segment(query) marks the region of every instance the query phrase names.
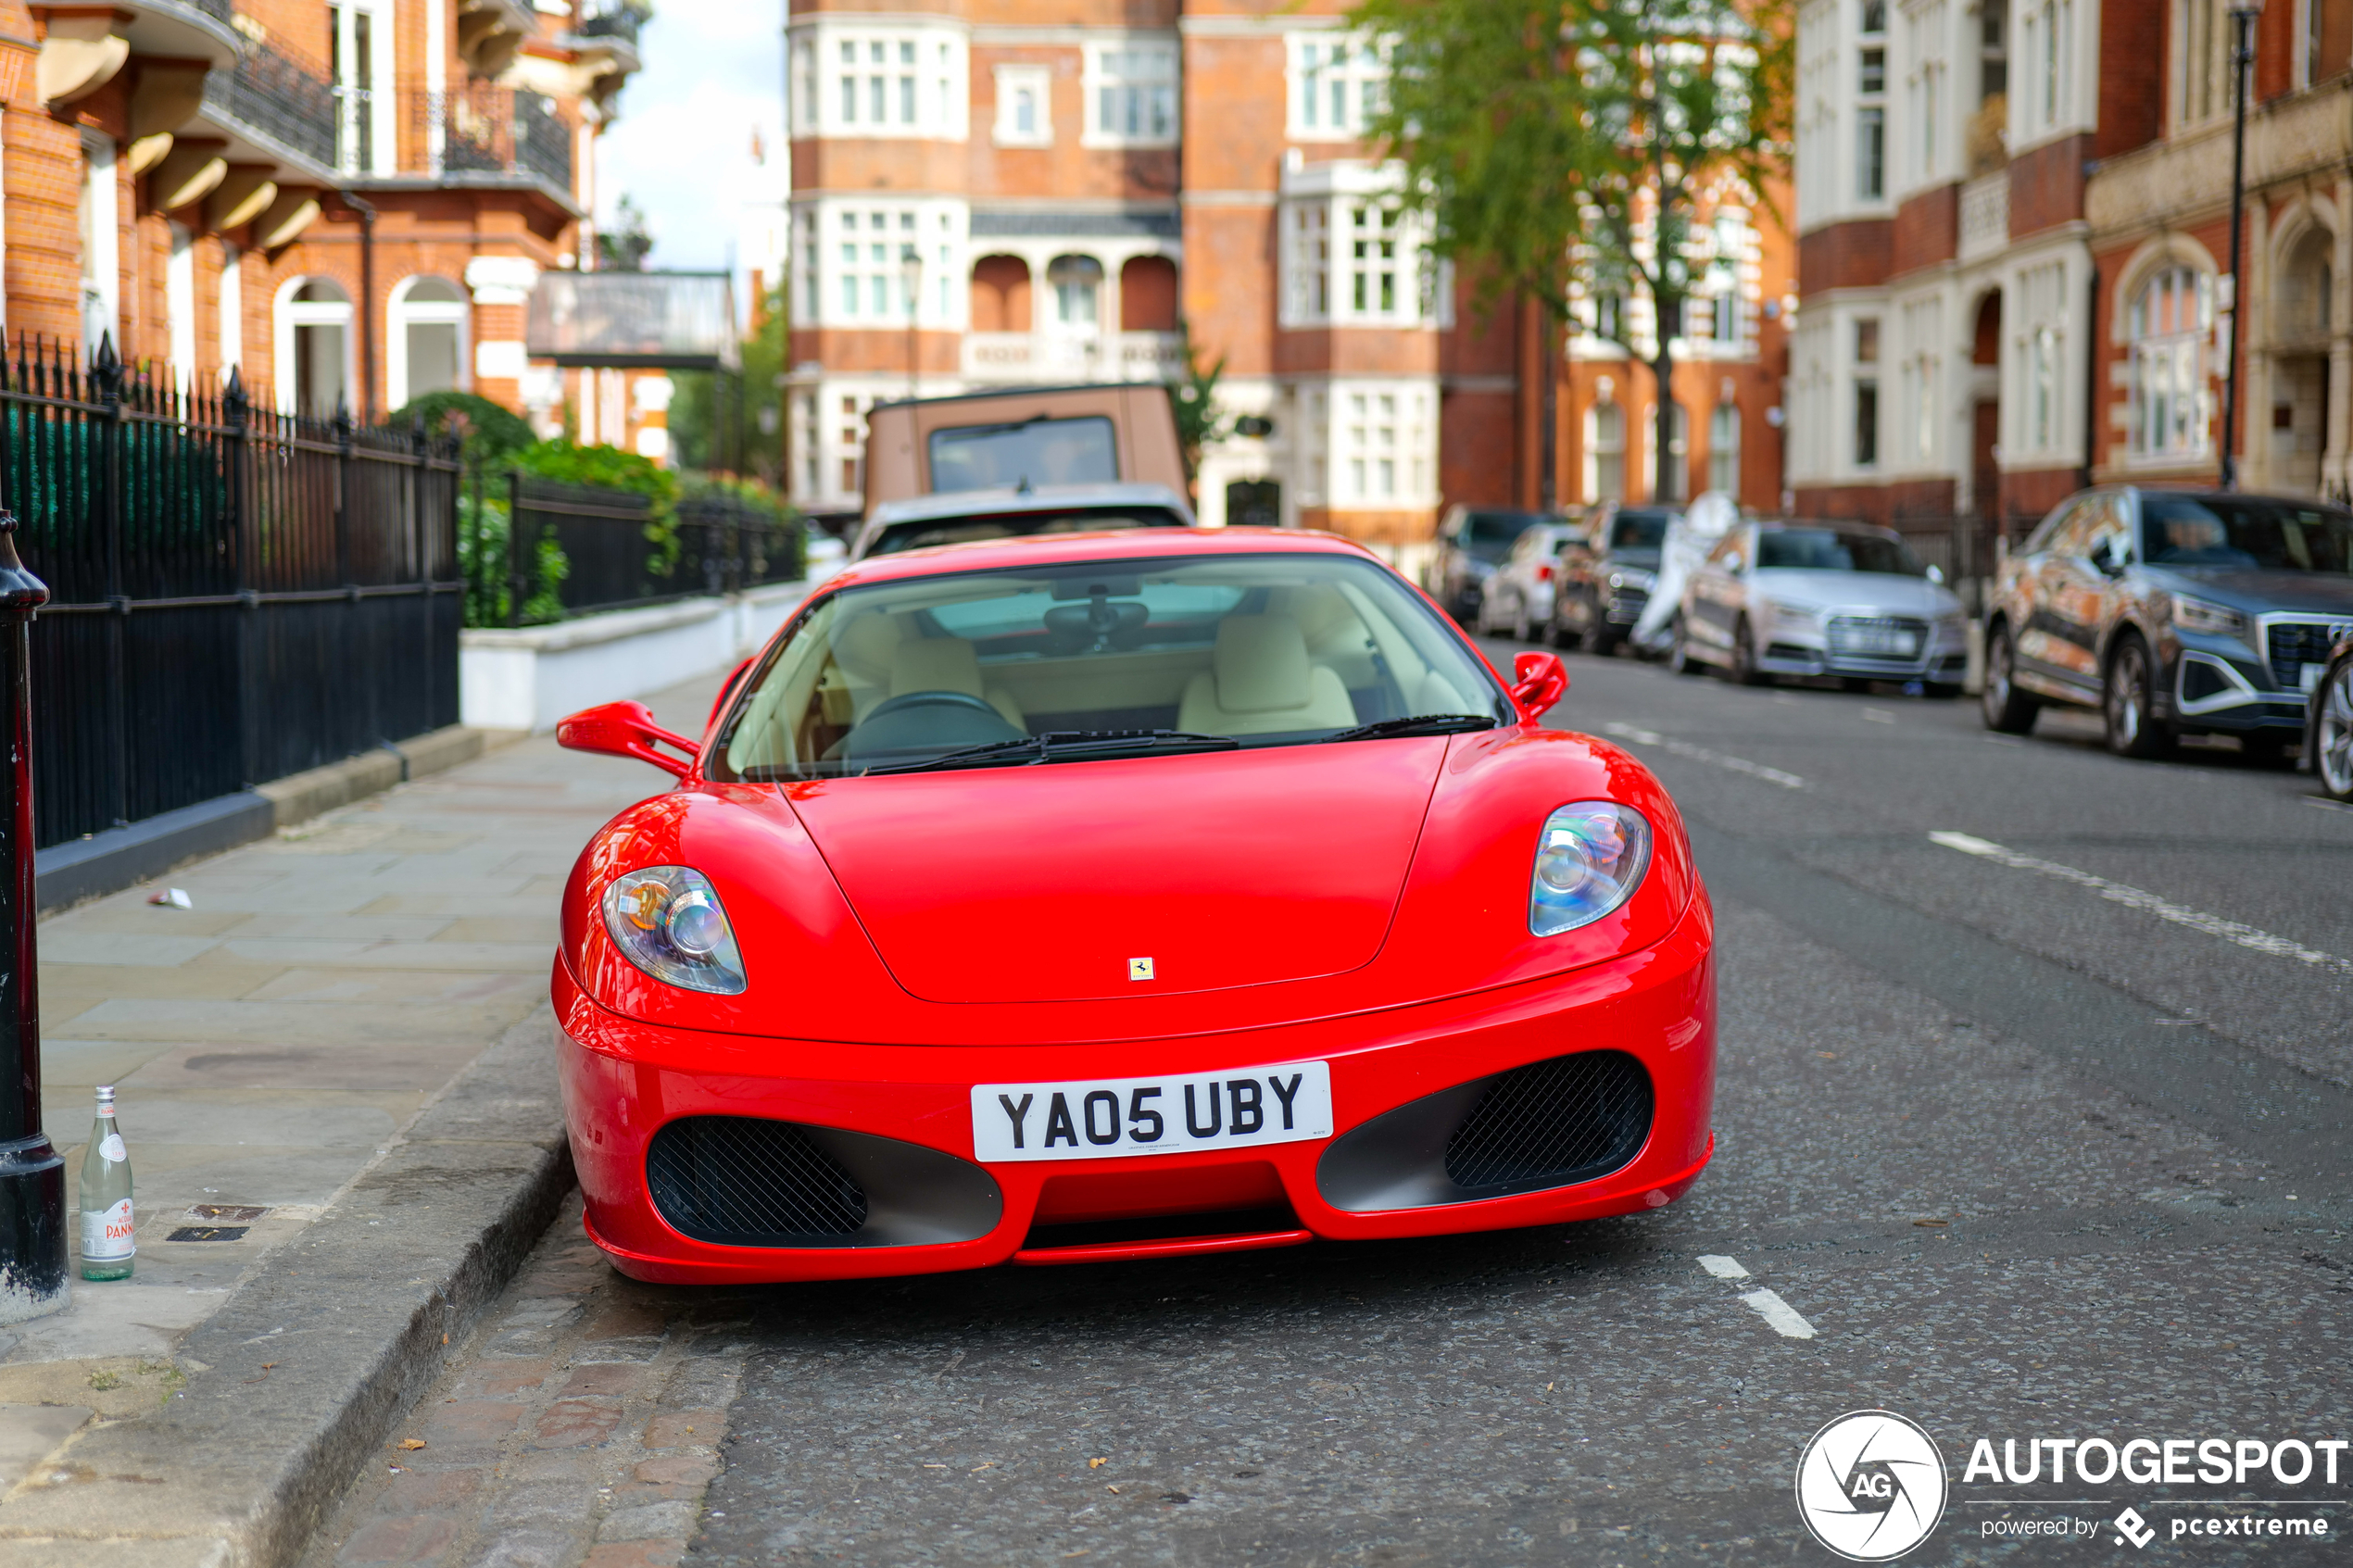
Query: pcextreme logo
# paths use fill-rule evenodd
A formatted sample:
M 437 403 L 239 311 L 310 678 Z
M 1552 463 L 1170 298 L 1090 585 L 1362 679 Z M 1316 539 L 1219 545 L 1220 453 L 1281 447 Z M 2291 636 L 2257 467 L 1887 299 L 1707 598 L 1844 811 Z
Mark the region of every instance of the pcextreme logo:
M 1927 1431 L 1908 1419 L 1883 1410 L 1862 1410 L 1841 1415 L 1821 1427 L 1804 1448 L 1795 1477 L 1795 1497 L 1800 1514 L 1811 1533 L 1827 1549 L 1852 1562 L 1877 1562 L 1896 1559 L 1921 1544 L 1934 1530 L 1946 1505 L 1947 1478 L 1941 1454 Z

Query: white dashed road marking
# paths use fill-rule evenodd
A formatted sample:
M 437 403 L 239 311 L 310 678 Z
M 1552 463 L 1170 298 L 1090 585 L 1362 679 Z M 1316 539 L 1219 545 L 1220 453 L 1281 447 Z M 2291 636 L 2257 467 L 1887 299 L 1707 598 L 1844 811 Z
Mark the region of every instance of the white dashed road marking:
M 2345 975 L 2353 975 L 2353 961 L 2233 921 L 2175 904 L 2152 894 L 2065 865 L 2026 855 L 1972 835 L 1953 832 L 1933 832 L 1928 836 L 1938 845 L 1994 862 L 2070 882 L 2095 892 L 2104 898 L 2256 951 L 2286 958 Z
M 1786 1337 L 1808 1340 L 1816 1336 L 1815 1328 L 1771 1289 L 1758 1289 L 1743 1295 L 1741 1299 L 1757 1312 L 1778 1333 Z
M 1816 1336 L 1815 1327 L 1770 1288 L 1758 1288 L 1742 1293 L 1740 1299 L 1765 1319 L 1768 1324 L 1782 1336 L 1798 1339 L 1810 1339 Z M 1752 1276 L 1735 1259 L 1723 1255 L 1700 1255 L 1697 1261 L 1713 1278 L 1742 1281 Z
M 1658 746 L 1670 753 L 1794 790 L 1807 787 L 1805 778 L 1743 759 L 1730 756 L 1619 721 L 1602 726 L 1605 733 L 1639 745 Z

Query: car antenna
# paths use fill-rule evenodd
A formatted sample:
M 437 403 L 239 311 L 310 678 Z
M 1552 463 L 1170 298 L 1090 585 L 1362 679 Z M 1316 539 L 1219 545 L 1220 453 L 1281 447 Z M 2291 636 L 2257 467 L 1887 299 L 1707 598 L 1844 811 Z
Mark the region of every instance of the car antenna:
M 1028 476 L 1025 472 L 1019 479 L 1014 488 L 1014 495 L 1027 495 L 1032 493 L 1033 489 Z

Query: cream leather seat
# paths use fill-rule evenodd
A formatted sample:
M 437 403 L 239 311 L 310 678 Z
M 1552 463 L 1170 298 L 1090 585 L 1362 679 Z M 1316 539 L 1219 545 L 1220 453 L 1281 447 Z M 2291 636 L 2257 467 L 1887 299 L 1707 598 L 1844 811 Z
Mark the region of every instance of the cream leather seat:
M 1301 622 L 1290 615 L 1228 614 L 1219 624 L 1210 671 L 1194 674 L 1182 695 L 1177 721 L 1178 729 L 1215 734 L 1242 734 L 1351 727 L 1358 721 L 1347 689 L 1334 670 L 1310 660 Z
M 912 637 L 899 642 L 890 651 L 888 696 L 894 697 L 916 692 L 936 691 L 959 692 L 984 698 L 1013 726 L 1026 733 L 1026 723 L 1021 710 L 1005 691 L 984 685 L 974 645 L 967 639 L 950 637 Z

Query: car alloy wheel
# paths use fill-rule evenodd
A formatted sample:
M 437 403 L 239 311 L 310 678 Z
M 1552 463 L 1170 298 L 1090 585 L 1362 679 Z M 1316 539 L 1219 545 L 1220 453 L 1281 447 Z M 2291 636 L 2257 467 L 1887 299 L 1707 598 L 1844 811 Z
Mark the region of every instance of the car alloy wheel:
M 1691 656 L 1685 621 L 1680 612 L 1673 622 L 1672 638 L 1667 661 L 1669 670 L 1679 675 L 1695 676 L 1701 672 L 1699 663 Z
M 2340 800 L 2353 800 L 2353 659 L 2340 661 L 2330 672 L 2316 705 L 2313 728 L 2312 764 L 2323 789 Z
M 2170 748 L 2171 736 L 2168 727 L 2152 718 L 2153 690 L 2151 661 L 2146 647 L 2136 635 L 2125 638 L 2111 659 L 2103 696 L 2107 744 L 2111 751 L 2120 756 L 2145 759 L 2163 756 Z
M 1746 619 L 1743 618 L 1736 625 L 1730 673 L 1733 681 L 1742 685 L 1762 685 L 1769 679 L 1757 669 L 1752 631 Z
M 2008 628 L 1997 623 L 1986 639 L 1984 683 L 1981 696 L 1982 720 L 1987 728 L 2004 734 L 2022 734 L 2032 730 L 2040 704 L 2018 692 L 2014 683 L 2015 651 Z

